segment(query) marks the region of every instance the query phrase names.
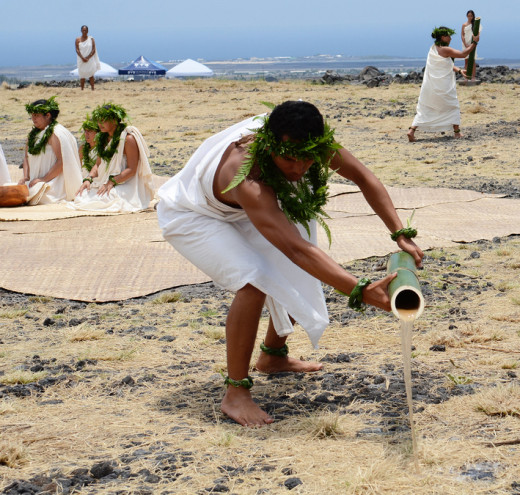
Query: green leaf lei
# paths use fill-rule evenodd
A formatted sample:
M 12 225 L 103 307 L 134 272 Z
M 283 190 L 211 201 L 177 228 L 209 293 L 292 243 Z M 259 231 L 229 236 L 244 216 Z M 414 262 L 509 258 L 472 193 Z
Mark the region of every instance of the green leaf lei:
M 302 142 L 277 140 L 268 125 L 268 116 L 263 116 L 264 123 L 261 127 L 255 130 L 255 139 L 249 146 L 246 159 L 231 182 L 223 192 L 227 192 L 237 186 L 247 178 L 254 166 L 258 165 L 260 172 L 259 180 L 272 187 L 278 199 L 282 210 L 290 221 L 302 224 L 310 236 L 309 220 L 315 219 L 324 229 L 330 244 L 331 240 L 330 230 L 323 218 L 330 218 L 323 208 L 328 198 L 328 180 L 334 172 L 328 169 L 335 152 L 342 147 L 334 139 L 334 131 L 326 123 L 323 135 L 314 138 L 310 137 Z M 296 182 L 289 181 L 275 164 L 271 155 L 289 157 L 306 160 L 311 158 L 314 162 L 304 176 Z
M 40 140 L 36 144 L 36 137 L 42 130 L 35 127 L 32 128 L 28 135 L 28 152 L 32 155 L 38 155 L 42 152 L 45 152 L 46 146 L 53 133 L 57 121 L 53 120 L 47 127 Z M 41 103 L 36 105 L 30 104 L 25 104 L 26 111 L 30 114 L 40 114 L 45 115 L 54 110 L 59 112 L 59 107 L 55 96 L 48 98 L 45 103 Z
M 41 114 L 45 115 L 50 112 L 54 110 L 59 112 L 59 106 L 56 100 L 56 96 L 52 96 L 44 103 L 40 103 L 36 105 L 30 104 L 25 104 L 26 111 L 30 114 Z
M 439 28 L 435 27 L 432 33 L 432 38 L 436 39 L 435 44 L 435 45 L 440 46 L 448 46 L 448 43 L 444 43 L 439 40 L 443 36 L 451 36 L 456 33 L 456 31 L 452 29 L 445 27 L 443 27 Z
M 108 121 L 117 121 L 118 124 L 111 140 L 109 134 L 104 132 L 98 133 L 96 137 L 96 148 L 98 157 L 99 157 L 107 163 L 107 168 L 118 147 L 121 134 L 127 125 L 124 121 L 127 119 L 127 115 L 126 110 L 122 107 L 113 103 L 107 103 L 97 107 L 93 112 L 91 119 L 97 123 Z M 110 145 L 107 147 L 110 139 Z
M 92 149 L 89 143 L 85 141 L 82 146 L 82 165 L 86 170 L 90 172 L 95 164 L 97 159 L 97 154 L 95 154 L 94 157 L 89 156 L 92 150 Z
M 58 123 L 55 119 L 47 126 L 40 140 L 36 144 L 36 137 L 42 130 L 34 126 L 28 135 L 28 153 L 32 155 L 38 155 L 42 152 L 45 152 L 46 146 L 49 140 L 53 133 L 55 125 Z

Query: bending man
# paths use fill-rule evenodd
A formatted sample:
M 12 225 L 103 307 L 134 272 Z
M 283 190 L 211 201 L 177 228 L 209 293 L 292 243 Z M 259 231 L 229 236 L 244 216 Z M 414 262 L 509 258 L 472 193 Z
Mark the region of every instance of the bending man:
M 276 107 L 269 117 L 246 120 L 210 138 L 197 150 L 183 170 L 159 189 L 158 219 L 165 238 L 184 256 L 221 286 L 237 293 L 227 317 L 226 327 L 228 387 L 222 403 L 222 411 L 240 424 L 254 426 L 270 423 L 274 420 L 253 401 L 250 392 L 252 381 L 248 374 L 254 344 L 263 306 L 268 306 L 271 317 L 256 369 L 268 373 L 284 371 L 306 372 L 320 370 L 321 364 L 301 361 L 288 356 L 286 341 L 295 320 L 304 328 L 315 346 L 329 322 L 320 280 L 352 296 L 348 299 L 355 308 L 367 303 L 387 310 L 391 309 L 387 288 L 394 274 L 371 284 L 368 279 L 357 280 L 316 246 L 316 222 L 326 227 L 323 217 L 330 168 L 358 185 L 371 206 L 395 236 L 400 247 L 413 255 L 417 264 L 421 264 L 422 252 L 406 234 L 384 186 L 356 158 L 334 141 L 333 134 L 314 105 L 299 101 L 288 101 Z

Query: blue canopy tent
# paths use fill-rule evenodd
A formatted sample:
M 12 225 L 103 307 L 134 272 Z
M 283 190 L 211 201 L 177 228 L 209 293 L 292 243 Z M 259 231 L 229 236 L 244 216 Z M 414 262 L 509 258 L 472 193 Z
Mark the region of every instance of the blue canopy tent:
M 118 71 L 119 75 L 136 76 L 140 78 L 152 78 L 166 75 L 166 68 L 160 64 L 149 60 L 145 56 L 140 56 L 126 67 L 120 68 Z

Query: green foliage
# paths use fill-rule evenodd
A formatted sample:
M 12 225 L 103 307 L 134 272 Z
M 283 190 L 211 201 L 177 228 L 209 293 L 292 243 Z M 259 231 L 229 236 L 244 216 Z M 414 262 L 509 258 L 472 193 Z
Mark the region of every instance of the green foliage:
M 25 104 L 26 111 L 30 114 L 40 114 L 45 115 L 53 111 L 59 111 L 59 106 L 56 100 L 56 95 L 46 100 L 45 99 L 45 103 L 40 103 L 36 105 L 30 104 Z
M 119 123 L 124 122 L 128 116 L 126 111 L 122 106 L 109 102 L 95 108 L 92 114 L 92 120 L 96 122 L 96 123 L 108 121 L 115 121 Z
M 57 124 L 57 120 L 53 120 L 47 127 L 44 132 L 40 140 L 36 144 L 36 136 L 42 131 L 36 127 L 32 128 L 28 135 L 28 153 L 35 156 L 40 154 L 41 152 L 45 152 L 46 146 L 49 140 L 53 133 L 55 125 Z
M 229 185 L 222 192 L 227 192 L 237 186 L 247 178 L 254 166 L 258 166 L 260 173 L 259 179 L 267 185 L 272 187 L 279 201 L 282 210 L 290 221 L 302 224 L 310 236 L 309 220 L 315 219 L 324 229 L 330 244 L 331 240 L 330 231 L 323 218 L 329 218 L 323 208 L 328 198 L 328 180 L 334 172 L 329 170 L 329 165 L 335 153 L 341 147 L 334 139 L 334 131 L 326 123 L 323 135 L 309 138 L 303 142 L 277 140 L 268 125 L 268 116 L 263 116 L 264 123 L 256 132 L 254 141 L 249 145 L 248 156 Z M 272 155 L 283 157 L 290 157 L 302 160 L 312 160 L 313 163 L 303 178 L 295 182 L 290 182 L 273 162 Z

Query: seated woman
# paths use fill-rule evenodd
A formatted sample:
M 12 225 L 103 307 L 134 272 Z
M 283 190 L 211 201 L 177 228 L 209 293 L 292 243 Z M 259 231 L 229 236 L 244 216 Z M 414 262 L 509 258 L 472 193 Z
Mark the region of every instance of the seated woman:
M 0 186 L 4 185 L 5 184 L 10 183 L 10 176 L 5 157 L 1 145 L 0 146 Z
M 83 141 L 80 145 L 79 150 L 79 155 L 83 174 L 87 175 L 92 172 L 92 177 L 97 176 L 97 168 L 101 160 L 97 155 L 96 144 L 96 137 L 99 132 L 99 128 L 96 122 L 91 119 L 87 113 L 86 119 L 82 124 L 81 129 L 83 132 Z M 91 171 L 95 168 L 94 172 Z
M 154 190 L 152 180 L 152 174 L 148 160 L 149 152 L 144 139 L 138 129 L 125 123 L 128 113 L 120 106 L 112 103 L 108 103 L 96 108 L 91 116 L 99 127 L 100 131 L 96 139 L 96 151 L 99 158 L 99 165 L 93 167 L 88 176 L 84 179 L 75 199 L 69 205 L 73 208 L 81 210 L 112 212 L 133 212 L 146 209 L 154 196 Z
M 31 116 L 34 127 L 29 133 L 27 143 L 23 165 L 23 178 L 19 181 L 20 185 L 26 184 L 29 188 L 29 205 L 54 203 L 73 199 L 81 184 L 82 176 L 76 140 L 72 134 L 56 120 L 59 113 L 59 107 L 54 96 L 46 100 L 38 100 L 26 106 L 26 110 Z

